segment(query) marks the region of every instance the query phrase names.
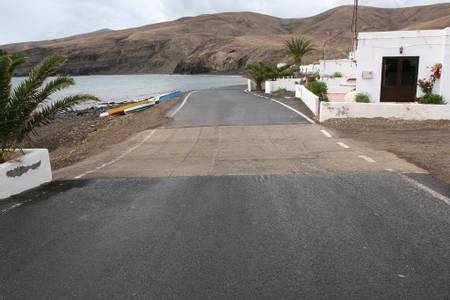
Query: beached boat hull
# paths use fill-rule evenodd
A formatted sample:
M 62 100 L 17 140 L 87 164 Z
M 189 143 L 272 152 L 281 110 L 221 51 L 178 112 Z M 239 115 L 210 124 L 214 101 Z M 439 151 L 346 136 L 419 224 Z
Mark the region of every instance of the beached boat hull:
M 150 101 L 152 102 L 147 102 L 147 103 L 136 106 L 129 108 L 125 109 L 124 112 L 126 114 L 134 113 L 137 112 L 145 110 L 150 108 L 155 105 L 155 101 Z
M 172 99 L 176 97 L 178 97 L 182 96 L 182 95 L 181 91 L 173 91 L 175 92 L 168 93 L 159 97 L 159 101 L 166 101 Z
M 156 97 L 140 101 L 125 104 L 109 109 L 105 112 L 100 115 L 101 117 L 112 116 L 122 114 L 132 113 L 140 111 L 147 109 L 151 107 L 157 103 L 170 100 L 176 97 L 182 96 L 182 92 L 178 91 L 162 94 Z
M 125 104 L 114 108 L 108 109 L 107 112 L 109 116 L 120 114 L 123 114 L 125 110 L 131 108 L 142 105 L 148 103 L 148 100 L 143 100 L 137 102 Z

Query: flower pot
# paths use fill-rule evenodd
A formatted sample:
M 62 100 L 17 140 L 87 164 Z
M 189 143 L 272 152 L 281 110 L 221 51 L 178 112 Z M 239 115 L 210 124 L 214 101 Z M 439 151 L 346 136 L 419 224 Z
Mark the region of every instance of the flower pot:
M 0 164 L 0 199 L 2 199 L 21 193 L 25 191 L 39 186 L 52 180 L 52 176 L 49 153 L 47 149 L 23 149 L 24 154 L 4 163 Z

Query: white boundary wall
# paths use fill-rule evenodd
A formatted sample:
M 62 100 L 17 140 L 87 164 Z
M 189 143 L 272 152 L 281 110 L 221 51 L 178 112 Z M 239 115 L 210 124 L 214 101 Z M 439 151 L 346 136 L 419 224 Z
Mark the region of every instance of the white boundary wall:
M 319 113 L 319 104 L 320 102 L 319 97 L 314 94 L 305 87 L 302 85 L 296 85 L 296 92 L 295 96 L 296 98 L 300 98 L 316 117 Z
M 431 105 L 411 103 L 350 103 L 328 102 L 320 102 L 320 116 L 319 121 L 323 122 L 330 119 L 353 118 L 387 118 L 409 120 L 450 120 L 450 105 Z
M 265 92 L 269 94 L 275 92 L 280 89 L 285 89 L 288 91 L 295 92 L 295 88 L 296 84 L 297 83 L 301 81 L 301 79 L 291 78 L 287 78 L 289 79 L 279 79 L 275 81 L 266 81 L 265 84 Z
M 256 83 L 253 81 L 249 79 L 248 78 L 247 85 L 247 89 L 248 91 L 252 91 L 256 90 Z M 263 81 L 262 86 L 263 91 L 265 88 L 265 84 Z
M 331 76 L 335 73 L 337 72 L 341 73 L 344 77 L 347 77 L 356 75 L 356 71 L 357 67 L 355 62 L 353 60 L 347 59 L 337 59 L 335 60 L 320 60 L 320 75 L 321 77 L 326 76 Z
M 320 64 L 312 64 L 308 65 L 303 65 L 299 67 L 300 72 L 306 74 L 316 73 L 320 73 Z
M 255 84 L 252 80 L 248 79 L 247 82 L 247 90 L 250 91 L 254 90 L 255 88 Z
M 52 180 L 52 175 L 49 154 L 47 149 L 24 149 L 25 154 L 13 160 L 0 164 L 0 200 L 39 186 Z

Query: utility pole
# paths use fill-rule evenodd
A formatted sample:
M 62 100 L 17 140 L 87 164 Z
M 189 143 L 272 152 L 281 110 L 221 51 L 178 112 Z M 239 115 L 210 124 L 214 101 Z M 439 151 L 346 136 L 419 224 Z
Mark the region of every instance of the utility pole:
M 358 46 L 358 10 L 359 2 L 358 0 L 354 0 L 353 15 L 352 25 L 353 43 L 353 51 L 357 51 L 356 50 Z

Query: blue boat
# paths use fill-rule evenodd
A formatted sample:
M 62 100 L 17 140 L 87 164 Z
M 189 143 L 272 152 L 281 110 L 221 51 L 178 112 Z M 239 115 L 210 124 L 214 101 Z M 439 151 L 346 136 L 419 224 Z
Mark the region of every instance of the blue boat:
M 163 101 L 167 101 L 176 97 L 180 97 L 182 96 L 182 92 L 180 91 L 173 91 L 175 92 L 171 92 L 163 95 L 159 97 L 159 101 L 161 102 Z

